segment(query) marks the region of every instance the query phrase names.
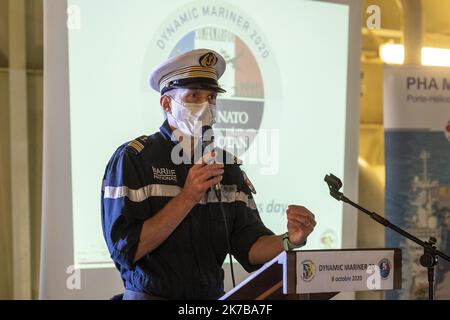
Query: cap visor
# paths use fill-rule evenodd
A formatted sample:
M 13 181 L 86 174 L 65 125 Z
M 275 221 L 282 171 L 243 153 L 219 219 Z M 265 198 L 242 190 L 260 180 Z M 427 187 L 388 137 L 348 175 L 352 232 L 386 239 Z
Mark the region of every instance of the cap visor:
M 172 88 L 177 88 L 194 89 L 198 89 L 209 90 L 220 93 L 224 93 L 227 91 L 226 90 L 217 85 L 206 83 L 189 83 L 191 84 L 186 84 L 181 86 L 177 85 L 172 86 Z

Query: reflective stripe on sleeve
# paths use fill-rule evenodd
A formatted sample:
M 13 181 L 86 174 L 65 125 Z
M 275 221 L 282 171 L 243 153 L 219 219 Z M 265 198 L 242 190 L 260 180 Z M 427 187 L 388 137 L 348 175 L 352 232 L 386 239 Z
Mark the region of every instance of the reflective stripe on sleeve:
M 249 198 L 249 196 L 244 192 L 238 191 L 240 192 L 233 192 L 221 190 L 222 198 L 222 202 L 225 203 L 231 203 L 237 201 L 239 201 L 245 203 L 248 208 L 255 210 L 256 208 L 256 204 L 253 198 Z M 217 197 L 214 191 L 210 190 L 200 202 L 202 204 L 211 203 L 215 203 L 219 202 Z
M 105 199 L 119 199 L 125 197 L 134 202 L 141 202 L 152 197 L 175 197 L 181 192 L 182 188 L 178 186 L 158 184 L 151 184 L 138 189 L 132 189 L 125 186 L 120 186 L 116 187 L 110 186 L 105 186 L 103 189 Z M 231 203 L 237 201 L 243 202 L 251 209 L 256 210 L 256 205 L 254 199 L 248 197 L 248 196 L 245 192 L 229 191 L 222 190 L 222 203 Z M 218 201 L 214 191 L 210 190 L 207 193 L 199 203 L 201 204 L 212 203 L 217 203 Z
M 125 186 L 114 187 L 110 186 L 104 186 L 104 199 L 117 199 L 125 197 L 134 202 L 141 202 L 151 197 L 173 197 L 177 196 L 181 192 L 181 188 L 177 186 L 157 184 L 151 184 L 146 186 L 139 189 L 132 189 Z

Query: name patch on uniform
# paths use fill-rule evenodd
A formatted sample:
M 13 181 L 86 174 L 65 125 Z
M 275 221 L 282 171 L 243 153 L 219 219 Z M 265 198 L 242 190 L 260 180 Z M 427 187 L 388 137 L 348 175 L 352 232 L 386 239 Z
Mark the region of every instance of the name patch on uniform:
M 153 174 L 154 175 L 154 179 L 165 181 L 170 181 L 177 182 L 177 178 L 176 174 L 175 169 L 161 168 L 156 168 L 152 166 Z

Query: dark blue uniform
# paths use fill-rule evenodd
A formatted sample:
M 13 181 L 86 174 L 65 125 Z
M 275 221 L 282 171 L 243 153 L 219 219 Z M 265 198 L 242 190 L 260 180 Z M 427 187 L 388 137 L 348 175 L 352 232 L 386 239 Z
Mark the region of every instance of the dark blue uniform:
M 126 289 L 169 299 L 216 299 L 224 293 L 223 281 L 224 277 L 222 266 L 227 253 L 227 247 L 224 222 L 217 199 L 213 191 L 208 191 L 201 202 L 195 206 L 169 237 L 157 248 L 136 262 L 134 260 L 143 223 L 159 211 L 174 197 L 179 194 L 185 182 L 190 165 L 182 163 L 176 166 L 171 159 L 171 152 L 176 143 L 172 138 L 172 133 L 167 121 L 160 127 L 160 132 L 139 138 L 118 148 L 107 165 L 104 177 L 102 192 L 102 224 L 104 237 L 113 260 L 122 277 Z M 255 241 L 261 236 L 273 234 L 262 222 L 248 186 L 244 181 L 243 176 L 238 164 L 226 165 L 222 183 L 222 200 L 227 218 L 232 254 L 249 273 L 261 266 L 249 264 L 248 252 Z

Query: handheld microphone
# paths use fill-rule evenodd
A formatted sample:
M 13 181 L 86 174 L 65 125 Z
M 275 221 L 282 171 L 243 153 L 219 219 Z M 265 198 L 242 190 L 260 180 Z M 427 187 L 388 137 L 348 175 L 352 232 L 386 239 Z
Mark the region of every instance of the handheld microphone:
M 202 153 L 204 153 L 206 149 L 207 150 L 214 151 L 214 137 L 213 130 L 211 126 L 203 126 L 202 129 Z M 221 187 L 220 183 L 218 183 L 212 187 L 212 188 L 220 202 L 221 200 Z

